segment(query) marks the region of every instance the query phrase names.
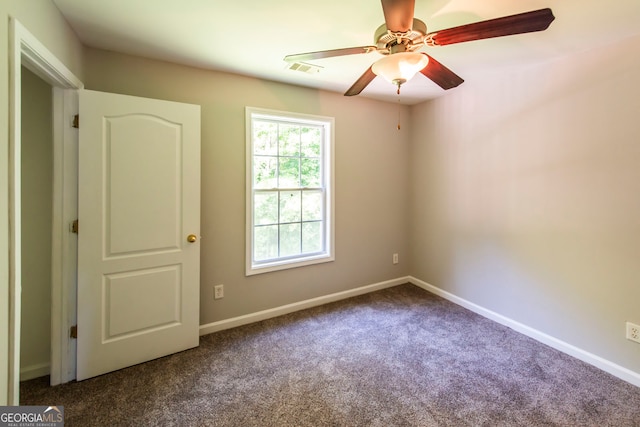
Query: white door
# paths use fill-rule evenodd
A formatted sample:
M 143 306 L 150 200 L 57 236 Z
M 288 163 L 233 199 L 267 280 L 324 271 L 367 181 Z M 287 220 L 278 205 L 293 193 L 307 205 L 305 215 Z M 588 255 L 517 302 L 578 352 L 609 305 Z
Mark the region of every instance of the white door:
M 78 257 L 77 381 L 197 346 L 199 333 L 200 131 L 200 106 L 84 90 L 80 92 L 79 165 L 78 213 L 79 217 Z

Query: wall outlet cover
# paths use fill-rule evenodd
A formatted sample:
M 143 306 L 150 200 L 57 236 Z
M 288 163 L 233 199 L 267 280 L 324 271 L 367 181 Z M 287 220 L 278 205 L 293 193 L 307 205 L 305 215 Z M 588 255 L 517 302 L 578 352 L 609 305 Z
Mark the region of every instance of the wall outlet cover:
M 224 285 L 216 285 L 214 288 L 214 299 L 220 299 L 224 297 Z

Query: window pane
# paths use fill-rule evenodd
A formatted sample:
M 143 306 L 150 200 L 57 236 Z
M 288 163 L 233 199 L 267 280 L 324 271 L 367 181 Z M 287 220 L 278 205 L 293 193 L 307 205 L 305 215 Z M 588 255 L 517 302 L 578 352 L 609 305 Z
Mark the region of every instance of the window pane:
M 296 188 L 300 186 L 300 164 L 299 158 L 282 158 L 281 156 L 279 166 L 279 188 Z
M 300 127 L 297 125 L 291 125 L 281 124 L 279 128 L 279 145 L 280 143 L 279 152 L 279 156 L 299 156 L 300 150 Z
M 254 188 L 260 189 L 277 188 L 277 171 L 278 157 L 256 156 L 254 158 Z
M 254 154 L 271 155 L 277 155 L 277 124 L 273 123 L 257 121 L 254 120 L 253 125 L 253 138 Z
M 301 127 L 301 150 L 302 156 L 309 157 L 320 157 L 321 153 L 321 132 L 320 128 L 316 127 Z
M 309 222 L 302 224 L 302 253 L 310 253 L 319 252 L 323 250 L 322 243 L 322 222 Z
M 300 233 L 301 227 L 299 223 L 294 224 L 284 224 L 280 226 L 280 256 L 283 257 L 297 255 L 301 253 L 300 245 L 301 241 Z
M 301 221 L 301 191 L 287 191 L 285 192 L 280 192 L 280 223 L 297 222 Z
M 304 191 L 302 197 L 302 220 L 305 221 L 322 220 L 322 208 L 323 196 L 321 191 Z
M 254 228 L 254 260 L 259 261 L 277 258 L 278 256 L 278 228 L 277 224 L 272 226 L 260 226 Z
M 321 183 L 320 170 L 320 159 L 308 159 L 302 158 L 300 163 L 301 165 L 301 185 L 304 187 L 320 187 Z
M 278 224 L 278 192 L 262 192 L 254 194 L 254 224 L 257 225 Z

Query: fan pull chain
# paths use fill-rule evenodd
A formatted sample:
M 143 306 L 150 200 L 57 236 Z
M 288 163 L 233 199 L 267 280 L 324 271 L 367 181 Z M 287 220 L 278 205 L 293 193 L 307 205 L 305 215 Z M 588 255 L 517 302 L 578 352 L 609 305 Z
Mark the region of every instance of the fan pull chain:
M 397 94 L 398 96 L 398 117 L 397 130 L 400 131 L 401 129 L 400 121 L 401 117 L 401 105 L 400 88 L 400 84 L 398 84 Z

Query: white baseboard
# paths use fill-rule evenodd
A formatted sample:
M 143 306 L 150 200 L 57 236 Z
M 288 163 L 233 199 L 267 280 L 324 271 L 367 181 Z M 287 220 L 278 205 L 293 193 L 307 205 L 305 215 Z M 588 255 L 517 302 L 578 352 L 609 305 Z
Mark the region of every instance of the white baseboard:
M 51 374 L 50 373 L 50 365 L 48 362 L 46 363 L 37 364 L 20 368 L 20 381 L 24 381 L 37 378 Z
M 640 373 L 635 372 L 558 339 L 535 329 L 480 306 L 411 276 L 406 280 L 415 285 L 489 319 L 501 324 L 551 347 L 585 362 L 613 375 L 636 386 L 640 387 Z
M 200 326 L 200 335 L 206 335 L 215 332 L 240 326 L 260 321 L 317 306 L 372 292 L 410 282 L 409 277 L 403 277 L 345 291 L 302 301 L 270 309 L 207 324 Z

